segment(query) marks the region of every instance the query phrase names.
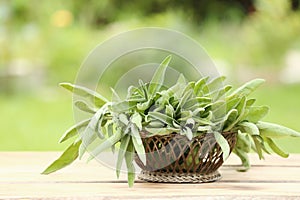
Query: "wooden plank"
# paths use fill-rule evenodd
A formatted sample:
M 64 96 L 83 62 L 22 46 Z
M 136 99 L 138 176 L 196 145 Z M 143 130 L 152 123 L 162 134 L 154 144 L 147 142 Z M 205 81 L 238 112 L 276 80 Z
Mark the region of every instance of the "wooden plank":
M 99 181 L 104 182 L 112 181 L 114 182 L 118 181 L 115 175 L 115 171 L 111 169 L 101 166 L 93 165 L 95 166 L 89 166 L 79 167 L 82 165 L 74 165 L 52 174 L 48 175 L 40 175 L 41 169 L 38 167 L 31 167 L 20 165 L 18 167 L 6 168 L 0 168 L 0 183 L 11 182 L 33 182 L 31 181 L 40 182 L 77 182 L 81 181 L 90 182 L 95 182 Z M 250 182 L 254 181 L 261 182 L 283 182 L 287 180 L 294 182 L 300 182 L 300 168 L 296 167 L 292 167 L 288 168 L 284 167 L 264 167 L 254 166 L 247 172 L 238 172 L 235 170 L 239 167 L 228 166 L 224 166 L 219 170 L 223 177 L 221 181 L 228 182 L 228 181 L 237 182 Z M 122 181 L 126 181 L 126 174 L 122 174 L 119 180 Z
M 42 165 L 47 166 L 47 164 L 50 164 L 52 160 L 56 159 L 61 153 L 62 152 L 0 152 L 0 159 L 1 167 L 6 165 L 11 166 L 15 164 L 19 164 L 21 158 L 21 160 L 26 159 L 27 162 L 23 164 L 29 163 Z M 300 168 L 300 154 L 293 154 L 291 155 L 287 158 L 282 158 L 276 155 L 265 155 L 265 160 L 259 160 L 257 155 L 255 154 L 250 154 L 250 159 L 252 164 L 258 165 L 287 166 L 299 166 Z M 236 155 L 232 154 L 227 160 L 224 165 L 239 165 L 240 161 Z M 82 158 L 84 159 L 80 161 L 76 161 L 76 163 L 81 163 L 85 164 L 85 158 Z
M 48 175 L 39 175 L 43 170 L 50 162 L 49 162 L 57 157 L 57 153 L 49 152 L 51 153 L 32 153 L 28 152 L 20 153 L 0 153 L 1 162 L 0 171 L 1 182 L 26 181 L 102 181 L 117 181 L 114 170 L 106 167 L 95 161 L 93 161 L 87 164 L 83 160 L 74 162 L 73 164 L 55 173 Z M 267 158 L 268 165 L 264 165 L 262 164 L 256 165 L 259 161 L 252 154 L 250 158 L 254 160 L 254 164 L 248 172 L 244 173 L 235 171 L 240 167 L 232 164 L 237 161 L 230 159 L 224 165 L 220 170 L 223 176 L 223 181 L 252 181 L 254 180 L 263 182 L 267 180 L 276 182 L 285 180 L 296 181 L 300 181 L 300 168 L 296 164 L 300 159 L 300 155 L 293 155 L 288 159 L 284 160 L 283 158 L 273 157 L 277 159 L 277 163 L 274 165 L 270 165 L 271 156 Z M 125 181 L 126 177 L 124 174 L 119 179 Z M 291 162 L 291 166 L 287 165 Z M 280 176 L 277 175 L 280 171 Z M 27 160 L 25 163 L 23 159 Z
M 70 166 L 56 173 L 47 176 L 39 174 L 49 163 L 59 155 L 59 152 L 0 152 L 0 198 L 69 198 L 82 199 L 86 198 L 105 199 L 115 198 L 124 199 L 145 199 L 149 198 L 166 199 L 171 197 L 178 199 L 195 198 L 199 196 L 206 197 L 215 196 L 229 199 L 236 198 L 242 195 L 245 199 L 253 197 L 270 198 L 291 198 L 300 196 L 300 192 L 299 188 L 300 182 L 300 155 L 291 155 L 289 159 L 285 159 L 274 156 L 267 156 L 265 162 L 259 161 L 254 155 L 250 155 L 253 167 L 246 173 L 237 172 L 236 169 L 239 162 L 236 157 L 231 156 L 220 170 L 223 176 L 222 180 L 218 182 L 205 184 L 160 184 L 146 183 L 141 181 L 137 181 L 133 188 L 128 188 L 125 174 L 117 181 L 114 170 L 100 165 L 97 161 L 93 161 L 88 164 L 83 161 L 77 161 Z
M 264 155 L 265 159 L 261 160 L 260 161 L 257 154 L 251 154 L 249 155 L 250 161 L 250 163 L 254 165 L 273 166 L 291 166 L 300 167 L 300 154 L 293 154 L 291 155 L 287 158 L 283 158 L 279 156 L 274 154 L 270 155 Z M 240 165 L 240 163 L 241 163 L 239 159 L 235 154 L 231 154 L 229 158 L 226 160 L 225 165 Z
M 19 198 L 58 197 L 91 197 L 96 196 L 107 199 L 119 197 L 120 199 L 125 198 L 156 198 L 160 197 L 165 198 L 170 196 L 175 197 L 180 197 L 185 196 L 186 198 L 196 196 L 256 196 L 256 195 L 261 196 L 300 196 L 299 184 L 287 183 L 228 183 L 214 182 L 216 183 L 196 184 L 169 184 L 147 183 L 136 183 L 133 188 L 128 188 L 127 183 L 39 183 L 7 184 L 4 186 L 0 183 L 0 194 L 1 198 L 6 198 L 10 197 Z

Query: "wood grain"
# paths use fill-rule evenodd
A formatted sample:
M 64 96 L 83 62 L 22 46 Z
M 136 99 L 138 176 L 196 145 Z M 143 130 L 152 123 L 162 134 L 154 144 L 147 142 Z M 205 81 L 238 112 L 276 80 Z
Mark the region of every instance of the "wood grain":
M 223 177 L 219 182 L 200 184 L 166 184 L 148 183 L 137 180 L 133 188 L 128 188 L 125 174 L 123 174 L 119 180 L 115 178 L 115 171 L 102 165 L 95 160 L 87 164 L 84 160 L 78 161 L 68 167 L 50 175 L 40 175 L 40 172 L 53 160 L 60 154 L 57 152 L 0 152 L 0 199 L 7 198 L 20 198 L 24 199 L 28 198 L 45 199 L 49 198 L 54 199 L 177 199 L 200 199 L 198 198 L 217 199 L 253 199 L 280 199 L 284 198 L 295 199 L 300 199 L 300 155 L 292 155 L 287 159 L 280 158 L 276 156 L 267 156 L 265 161 L 260 161 L 255 155 L 251 155 L 252 167 L 248 172 L 244 173 L 235 171 L 238 167 L 239 161 L 235 156 L 231 156 L 220 170 Z

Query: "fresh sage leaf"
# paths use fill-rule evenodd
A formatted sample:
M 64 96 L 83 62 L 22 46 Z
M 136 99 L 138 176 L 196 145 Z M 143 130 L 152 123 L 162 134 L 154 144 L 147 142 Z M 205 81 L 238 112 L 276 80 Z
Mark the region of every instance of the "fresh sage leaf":
M 260 135 L 259 129 L 258 129 L 256 125 L 250 122 L 243 122 L 238 124 L 244 131 L 245 132 L 251 135 Z
M 125 135 L 121 140 L 121 142 L 119 150 L 117 162 L 116 167 L 116 172 L 117 178 L 119 178 L 123 160 L 124 160 L 125 154 L 127 150 L 130 139 L 130 135 L 126 134 L 128 135 Z
M 75 104 L 76 107 L 85 112 L 95 114 L 96 112 L 97 111 L 93 108 L 92 108 L 84 102 L 82 101 L 76 101 Z
M 126 115 L 122 113 L 120 114 L 119 115 L 119 119 L 124 125 L 128 125 L 129 123 L 129 121 Z
M 202 93 L 202 89 L 206 84 L 209 78 L 210 77 L 204 77 L 200 79 L 200 80 L 195 83 L 194 92 L 194 93 L 196 96 L 200 96 L 204 95 Z
M 266 116 L 269 110 L 269 107 L 265 106 L 254 106 L 249 109 L 249 112 L 245 118 L 245 120 L 249 121 L 250 122 L 256 123 L 262 119 L 262 118 Z
M 228 97 L 229 99 L 233 98 L 237 96 L 247 96 L 249 95 L 254 91 L 261 85 L 266 81 L 263 79 L 255 79 L 253 80 L 252 80 L 246 83 L 231 93 L 229 97 Z
M 42 174 L 49 174 L 54 172 L 67 166 L 77 159 L 78 155 L 78 151 L 79 147 L 81 144 L 81 140 L 77 140 L 68 147 L 58 159 L 53 162 L 53 163 L 42 172 Z
M 242 172 L 246 172 L 245 171 L 249 170 L 250 166 L 249 158 L 246 152 L 243 152 L 245 151 L 238 149 L 240 148 L 235 148 L 233 151 L 240 159 L 242 163 L 243 168 L 242 169 L 238 169 L 238 171 Z
M 300 133 L 289 128 L 285 127 L 284 126 L 272 123 L 259 121 L 257 124 L 256 124 L 260 131 L 260 135 L 264 137 L 275 138 L 288 137 L 286 136 L 296 137 L 300 137 Z
M 146 155 L 142 140 L 141 139 L 140 135 L 136 126 L 132 124 L 131 127 L 132 134 L 131 138 L 132 136 L 132 140 L 134 147 L 134 148 L 141 161 L 142 161 L 145 166 L 146 164 Z
M 205 87 L 203 87 L 202 92 L 205 94 L 211 94 L 217 90 L 219 90 L 219 89 L 224 87 L 224 84 L 225 76 L 220 76 L 218 77 L 217 77 L 210 82 L 205 85 Z
M 168 66 L 171 60 L 172 56 L 170 55 L 164 59 L 156 71 L 151 81 L 150 82 L 148 90 L 150 95 L 152 96 L 157 92 L 158 92 L 162 85 L 163 85 L 165 73 Z
M 121 131 L 117 131 L 114 135 L 110 137 L 94 149 L 91 153 L 91 155 L 88 160 L 89 161 L 100 154 L 100 153 L 119 142 L 122 137 L 122 133 Z
M 98 93 L 94 91 L 84 87 L 71 84 L 72 83 L 60 83 L 60 86 L 80 96 L 87 98 L 89 98 L 89 100 L 96 105 L 96 106 L 101 107 L 109 101 L 104 97 Z
M 162 122 L 166 124 L 172 125 L 173 120 L 174 119 L 164 114 L 157 112 L 149 112 L 148 115 L 154 119 L 160 120 Z
M 142 119 L 141 115 L 137 112 L 136 112 L 132 115 L 131 120 L 131 122 L 136 125 L 139 129 L 140 130 L 142 130 Z
M 148 135 L 150 136 L 155 135 L 167 135 L 171 133 L 178 133 L 180 132 L 180 128 L 170 128 L 172 127 L 164 128 L 155 128 L 145 127 L 145 129 L 148 133 L 152 133 Z
M 223 161 L 225 161 L 228 157 L 230 153 L 230 147 L 227 141 L 223 136 L 221 133 L 217 132 L 213 132 L 215 138 L 217 143 L 218 143 L 221 148 L 223 153 L 222 155 L 223 157 Z
M 258 138 L 260 137 L 256 135 L 254 135 L 252 136 L 255 146 L 255 150 L 257 153 L 259 157 L 259 159 L 264 159 L 264 157 L 262 151 L 263 147 L 261 146 L 263 146 L 262 142 L 260 142 Z
M 135 168 L 133 164 L 134 157 L 135 153 L 134 147 L 132 141 L 130 141 L 128 145 L 127 150 L 125 154 L 125 158 L 127 169 L 127 178 L 129 187 L 132 187 L 134 183 L 135 177 Z
M 106 111 L 107 111 L 107 104 L 105 105 L 99 109 L 91 119 L 89 123 L 86 127 L 84 131 L 82 132 L 81 137 L 82 143 L 79 149 L 79 158 L 81 159 L 86 150 L 86 149 L 97 137 L 96 133 L 97 125 L 99 125 L 99 119 L 101 122 L 101 119 Z M 102 133 L 98 132 L 98 136 L 103 139 L 104 139 L 104 135 Z
M 91 119 L 87 119 L 83 121 L 82 121 L 68 129 L 63 135 L 60 139 L 59 142 L 60 143 L 61 143 L 75 136 L 78 136 L 78 130 L 85 127 L 89 123 Z
M 277 154 L 282 157 L 285 158 L 286 158 L 290 155 L 287 153 L 286 153 L 278 147 L 274 141 L 270 138 L 266 137 L 265 139 L 270 148 Z

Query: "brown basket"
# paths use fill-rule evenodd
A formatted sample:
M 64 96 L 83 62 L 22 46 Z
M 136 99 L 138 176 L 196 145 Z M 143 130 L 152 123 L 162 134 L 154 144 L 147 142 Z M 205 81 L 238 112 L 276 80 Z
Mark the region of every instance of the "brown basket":
M 137 155 L 135 160 L 139 167 L 141 167 L 142 171 L 139 176 L 139 179 L 151 182 L 157 182 L 192 183 L 211 182 L 220 179 L 221 177 L 217 170 L 223 164 L 222 151 L 220 147 L 211 133 L 201 135 L 194 138 L 190 141 L 186 137 L 175 133 L 170 135 L 160 136 L 145 137 L 145 133 L 141 133 L 146 155 L 146 165 L 143 164 Z M 231 152 L 236 142 L 236 133 L 229 132 L 225 132 L 222 134 L 226 139 L 230 146 L 230 150 Z

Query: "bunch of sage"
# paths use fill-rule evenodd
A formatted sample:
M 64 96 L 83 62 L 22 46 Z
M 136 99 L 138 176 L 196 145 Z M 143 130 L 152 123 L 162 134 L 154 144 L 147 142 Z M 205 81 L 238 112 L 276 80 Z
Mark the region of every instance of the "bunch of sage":
M 89 160 L 94 158 L 102 152 L 110 148 L 114 152 L 118 145 L 118 157 L 116 167 L 116 173 L 118 178 L 124 159 L 127 167 L 129 187 L 133 185 L 135 177 L 134 160 L 134 155 L 137 154 L 142 162 L 146 163 L 145 151 L 141 135 L 142 131 L 148 136 L 173 134 L 174 133 L 186 136 L 190 140 L 202 134 L 212 134 L 223 151 L 223 161 L 230 155 L 230 148 L 227 141 L 223 136 L 223 132 L 237 133 L 237 141 L 233 152 L 240 157 L 243 167 L 240 171 L 246 171 L 250 166 L 247 154 L 252 150 L 258 154 L 259 158 L 263 159 L 263 152 L 269 153 L 270 150 L 283 157 L 289 156 L 277 146 L 273 139 L 289 136 L 300 137 L 299 133 L 286 127 L 261 121 L 270 109 L 266 106 L 254 106 L 255 100 L 248 96 L 265 81 L 261 79 L 255 79 L 246 83 L 234 91 L 230 85 L 224 84 L 225 77 L 221 76 L 211 80 L 209 77 L 204 77 L 197 81 L 187 81 L 181 73 L 175 84 L 169 88 L 163 85 L 167 67 L 171 60 L 171 56 L 167 56 L 159 66 L 149 83 L 144 83 L 141 79 L 137 86 L 129 86 L 126 99 L 121 99 L 116 91 L 112 88 L 113 101 L 108 100 L 98 93 L 87 88 L 67 83 L 60 83 L 61 86 L 77 95 L 82 97 L 86 100 L 74 102 L 79 109 L 92 115 L 90 118 L 78 123 L 67 130 L 60 140 L 61 143 L 72 138 L 74 141 L 57 160 L 52 163 L 42 174 L 48 174 L 58 170 L 72 163 L 75 159 L 80 158 L 97 138 L 104 142 L 93 148 Z

